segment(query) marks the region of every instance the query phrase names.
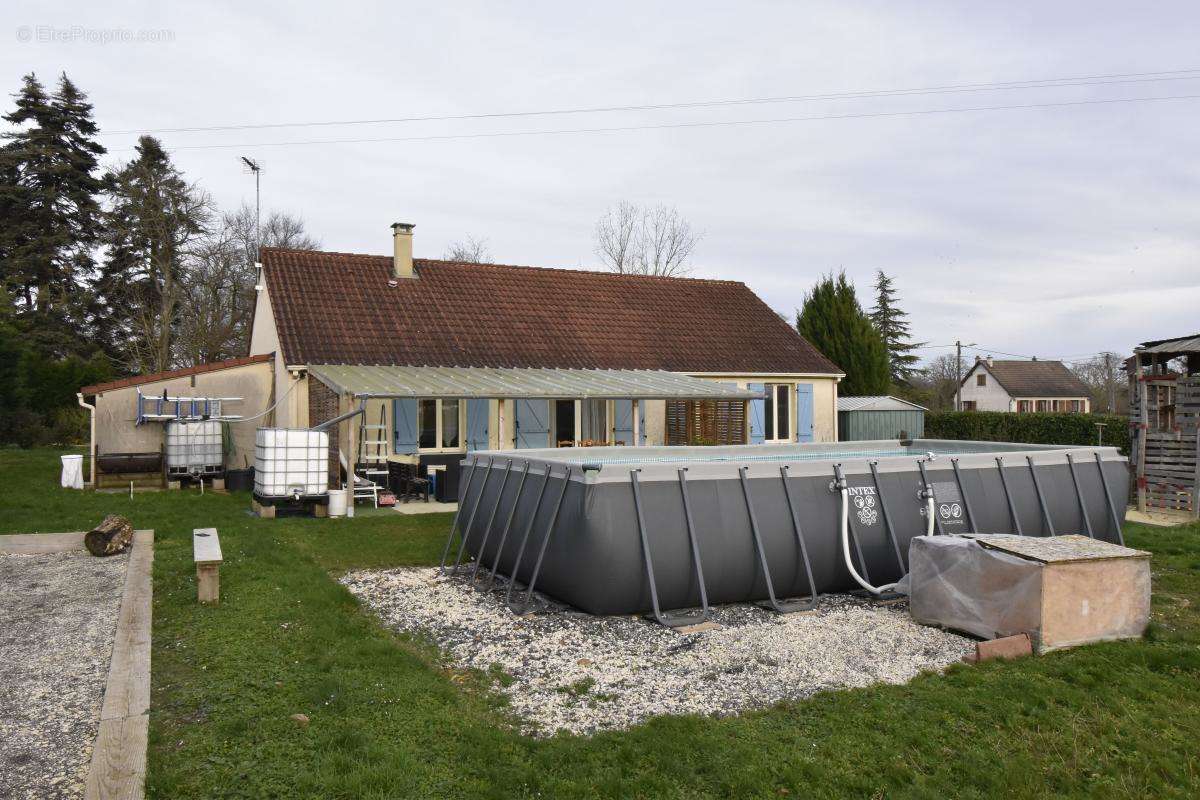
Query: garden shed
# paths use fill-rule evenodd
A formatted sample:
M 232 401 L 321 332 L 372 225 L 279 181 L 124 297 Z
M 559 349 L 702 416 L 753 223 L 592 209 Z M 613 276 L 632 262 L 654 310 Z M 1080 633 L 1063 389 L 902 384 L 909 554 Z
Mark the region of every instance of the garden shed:
M 926 408 L 893 396 L 863 396 L 859 397 L 841 397 L 837 398 L 839 441 L 859 441 L 893 439 L 911 439 L 924 437 L 924 417 Z

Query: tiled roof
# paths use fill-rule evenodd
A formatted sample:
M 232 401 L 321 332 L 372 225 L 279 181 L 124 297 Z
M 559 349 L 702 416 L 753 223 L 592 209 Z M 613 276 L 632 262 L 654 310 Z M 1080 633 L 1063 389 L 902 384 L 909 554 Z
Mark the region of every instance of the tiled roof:
M 108 391 L 160 381 L 190 376 L 213 371 L 221 370 L 270 361 L 274 358 L 274 353 L 242 357 L 150 374 L 133 376 L 99 384 L 82 387 L 79 392 L 85 395 L 94 395 Z
M 990 365 L 985 361 L 977 363 L 964 378 L 964 384 L 979 366 L 984 366 L 1013 398 L 1084 398 L 1090 396 L 1090 389 L 1060 361 L 1026 360 L 995 360 Z
M 436 366 L 650 369 L 684 372 L 841 374 L 839 370 L 742 283 L 415 259 L 416 277 L 390 285 L 392 257 L 263 248 L 261 258 L 285 361 L 289 364 L 362 364 Z

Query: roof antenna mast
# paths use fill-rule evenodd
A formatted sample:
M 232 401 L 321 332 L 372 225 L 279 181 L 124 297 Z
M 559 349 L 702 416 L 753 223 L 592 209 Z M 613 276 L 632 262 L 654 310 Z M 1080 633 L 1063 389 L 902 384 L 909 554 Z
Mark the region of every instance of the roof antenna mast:
M 254 173 L 256 192 L 256 207 L 255 238 L 254 259 L 256 263 L 260 260 L 261 236 L 261 203 L 260 180 L 261 167 L 256 161 L 242 155 L 241 159 L 244 163 L 250 172 Z

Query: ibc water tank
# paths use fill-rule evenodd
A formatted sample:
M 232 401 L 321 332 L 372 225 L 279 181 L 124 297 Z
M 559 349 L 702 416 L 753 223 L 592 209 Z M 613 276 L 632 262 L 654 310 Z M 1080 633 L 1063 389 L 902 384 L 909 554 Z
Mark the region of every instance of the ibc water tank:
M 186 422 L 174 421 L 168 422 L 166 428 L 166 457 L 168 474 L 179 475 L 217 474 L 223 470 L 224 462 L 223 442 L 221 422 L 207 420 Z
M 328 464 L 329 438 L 326 432 L 303 429 L 259 428 L 256 433 L 255 460 L 255 493 L 261 497 L 318 496 L 328 494 Z

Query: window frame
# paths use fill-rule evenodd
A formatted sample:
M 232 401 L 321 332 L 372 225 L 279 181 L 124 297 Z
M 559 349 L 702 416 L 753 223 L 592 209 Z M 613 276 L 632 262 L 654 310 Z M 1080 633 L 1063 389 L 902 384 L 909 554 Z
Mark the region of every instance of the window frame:
M 986 373 L 979 372 L 976 376 L 976 387 L 987 387 L 987 377 Z
M 417 398 L 416 430 L 417 446 L 417 453 L 461 453 L 466 452 L 466 403 L 460 398 Z M 458 406 L 458 434 L 459 444 L 455 447 L 445 447 L 441 445 L 443 438 L 443 404 L 445 400 L 451 400 L 456 402 Z M 435 404 L 435 447 L 421 447 L 422 431 L 422 403 L 431 402 Z
M 765 383 L 764 387 L 763 424 L 763 443 L 789 443 L 795 441 L 796 415 L 796 403 L 793 398 L 796 389 L 795 384 L 785 383 Z M 781 418 L 786 424 L 786 434 L 782 439 L 779 435 Z M 781 404 L 780 394 L 785 398 Z M 783 415 L 779 414 L 782 405 Z

